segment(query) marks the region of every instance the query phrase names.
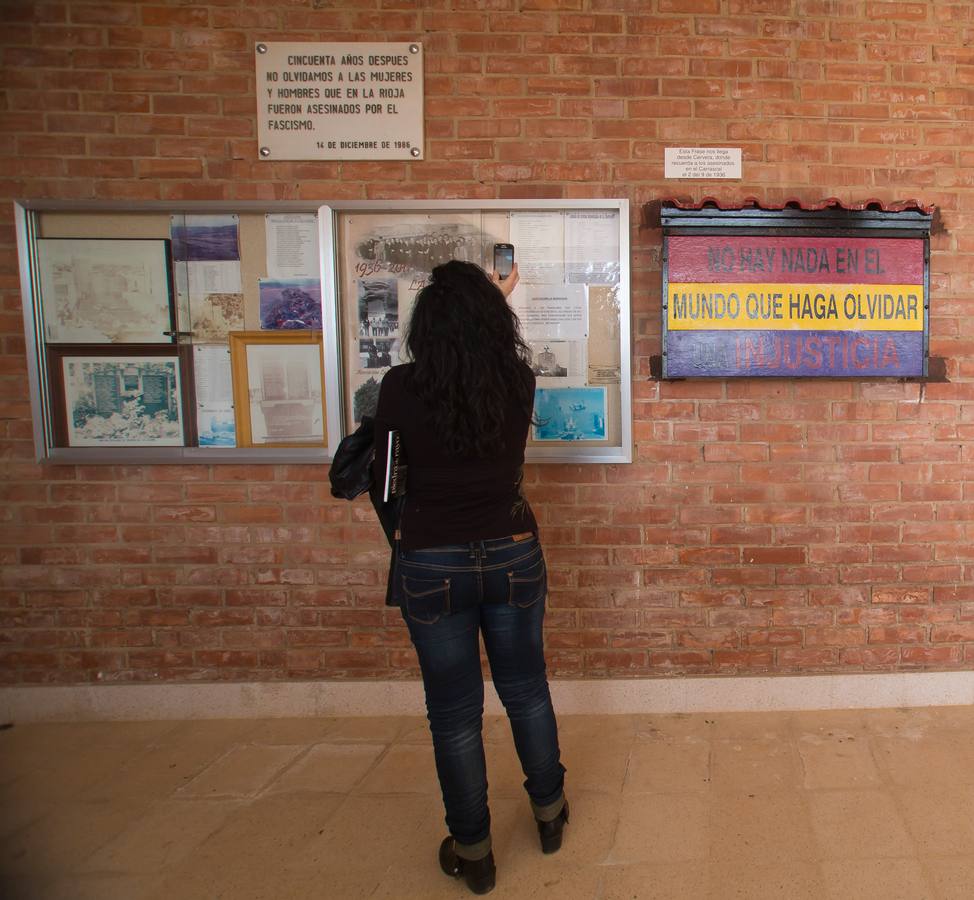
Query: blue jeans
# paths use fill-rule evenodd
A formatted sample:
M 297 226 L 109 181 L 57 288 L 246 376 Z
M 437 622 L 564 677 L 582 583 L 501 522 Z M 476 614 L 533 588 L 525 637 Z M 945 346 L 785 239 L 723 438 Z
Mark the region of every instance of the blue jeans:
M 398 580 L 402 612 L 420 660 L 437 769 L 450 833 L 459 844 L 476 845 L 490 837 L 486 768 L 482 734 L 484 690 L 479 640 L 482 633 L 495 687 L 510 720 L 515 746 L 526 778 L 524 785 L 539 818 L 554 818 L 562 801 L 565 768 L 561 765 L 556 723 L 547 683 L 542 634 L 547 579 L 544 558 L 536 536 L 521 541 L 505 538 L 400 553 Z

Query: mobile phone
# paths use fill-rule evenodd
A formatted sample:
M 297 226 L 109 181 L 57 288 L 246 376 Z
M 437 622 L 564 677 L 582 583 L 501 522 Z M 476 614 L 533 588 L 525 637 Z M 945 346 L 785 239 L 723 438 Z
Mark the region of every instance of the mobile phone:
M 494 246 L 494 269 L 502 280 L 507 278 L 512 272 L 514 261 L 514 245 L 509 243 L 496 243 Z

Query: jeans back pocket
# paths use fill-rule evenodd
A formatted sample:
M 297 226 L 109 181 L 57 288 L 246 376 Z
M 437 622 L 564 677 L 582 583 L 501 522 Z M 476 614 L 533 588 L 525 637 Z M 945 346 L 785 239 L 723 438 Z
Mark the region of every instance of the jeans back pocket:
M 547 589 L 546 567 L 544 559 L 539 553 L 538 558 L 508 572 L 509 580 L 509 605 L 525 608 L 532 606 L 545 597 Z
M 404 574 L 402 578 L 403 604 L 410 619 L 421 624 L 432 624 L 450 613 L 450 579 L 423 579 Z

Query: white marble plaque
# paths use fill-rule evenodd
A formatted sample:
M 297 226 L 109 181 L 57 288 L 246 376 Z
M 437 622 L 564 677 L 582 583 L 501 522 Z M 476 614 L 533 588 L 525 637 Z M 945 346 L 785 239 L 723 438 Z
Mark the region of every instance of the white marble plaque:
M 370 159 L 423 159 L 423 44 L 402 42 L 358 43 L 261 42 L 255 45 L 259 155 L 264 160 Z

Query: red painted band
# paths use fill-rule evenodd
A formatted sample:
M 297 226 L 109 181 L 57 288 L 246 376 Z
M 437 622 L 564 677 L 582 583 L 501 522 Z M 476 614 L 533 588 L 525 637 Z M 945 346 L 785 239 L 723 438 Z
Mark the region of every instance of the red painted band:
M 923 284 L 923 243 L 922 239 L 763 236 L 674 236 L 669 238 L 668 276 L 669 282 L 736 282 L 822 283 Z

